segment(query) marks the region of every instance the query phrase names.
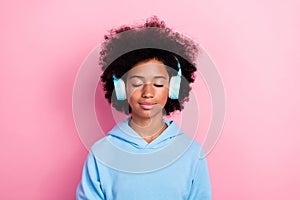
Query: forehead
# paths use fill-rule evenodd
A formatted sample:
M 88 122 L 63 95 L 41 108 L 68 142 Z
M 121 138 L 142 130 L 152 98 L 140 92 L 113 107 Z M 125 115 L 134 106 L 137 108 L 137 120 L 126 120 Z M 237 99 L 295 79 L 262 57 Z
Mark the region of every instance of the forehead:
M 152 60 L 140 62 L 133 66 L 133 68 L 129 70 L 128 75 L 127 77 L 130 78 L 130 76 L 138 75 L 139 76 L 146 77 L 150 77 L 159 76 L 157 75 L 168 77 L 168 74 L 165 65 L 160 61 L 154 59 L 150 59 Z

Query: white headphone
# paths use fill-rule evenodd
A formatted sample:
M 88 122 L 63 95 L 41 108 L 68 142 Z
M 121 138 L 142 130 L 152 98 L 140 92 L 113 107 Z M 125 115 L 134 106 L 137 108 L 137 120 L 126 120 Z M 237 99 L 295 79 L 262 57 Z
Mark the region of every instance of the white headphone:
M 179 60 L 174 56 L 177 62 L 178 72 L 176 76 L 172 76 L 170 80 L 169 87 L 169 98 L 174 99 L 178 99 L 179 97 L 179 93 L 181 81 L 181 77 L 182 75 L 181 70 L 181 66 Z M 126 89 L 124 81 L 122 79 L 118 78 L 114 75 L 113 74 L 113 79 L 117 100 L 125 100 L 126 98 Z

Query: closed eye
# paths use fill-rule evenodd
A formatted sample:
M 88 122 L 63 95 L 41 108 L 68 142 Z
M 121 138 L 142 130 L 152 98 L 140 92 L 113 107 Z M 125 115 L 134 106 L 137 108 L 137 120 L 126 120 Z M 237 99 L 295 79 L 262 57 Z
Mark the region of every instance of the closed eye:
M 155 87 L 163 87 L 165 85 L 159 84 L 154 84 Z
M 142 84 L 132 84 L 132 87 L 138 87 L 142 86 Z

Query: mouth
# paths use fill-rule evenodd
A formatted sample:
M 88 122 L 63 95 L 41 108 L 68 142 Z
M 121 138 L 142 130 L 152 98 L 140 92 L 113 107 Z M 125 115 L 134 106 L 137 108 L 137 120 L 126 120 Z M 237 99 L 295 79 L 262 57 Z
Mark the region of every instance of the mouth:
M 147 110 L 148 110 L 152 109 L 155 105 L 155 103 L 151 103 L 145 102 L 143 103 L 139 103 L 139 105 L 140 105 L 142 109 Z

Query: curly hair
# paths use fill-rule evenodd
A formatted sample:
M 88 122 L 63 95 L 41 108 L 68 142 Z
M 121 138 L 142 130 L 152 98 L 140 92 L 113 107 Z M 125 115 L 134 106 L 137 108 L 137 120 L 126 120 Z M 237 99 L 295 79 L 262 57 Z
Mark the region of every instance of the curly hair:
M 131 109 L 127 101 L 128 100 L 117 100 L 114 90 L 113 75 L 117 77 L 125 80 L 126 73 L 134 66 L 138 63 L 154 59 L 160 61 L 167 66 L 167 71 L 170 77 L 176 75 L 178 71 L 176 57 L 181 65 L 182 77 L 183 77 L 180 86 L 179 99 L 174 99 L 168 98 L 167 102 L 164 108 L 164 114 L 168 115 L 177 110 L 180 111 L 184 108 L 183 103 L 189 100 L 189 93 L 191 89 L 190 83 L 194 82 L 195 78 L 194 72 L 197 70 L 195 66 L 195 61 L 200 50 L 197 44 L 185 36 L 168 28 L 164 21 L 159 20 L 156 16 L 153 16 L 148 18 L 145 23 L 140 25 L 124 26 L 110 30 L 109 34 L 104 36 L 105 41 L 103 42 L 101 47 L 99 64 L 102 66 L 103 73 L 101 76 L 102 85 L 105 92 L 105 97 L 114 108 L 127 114 L 131 113 Z

